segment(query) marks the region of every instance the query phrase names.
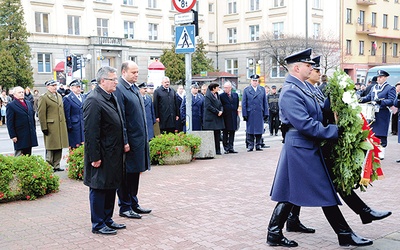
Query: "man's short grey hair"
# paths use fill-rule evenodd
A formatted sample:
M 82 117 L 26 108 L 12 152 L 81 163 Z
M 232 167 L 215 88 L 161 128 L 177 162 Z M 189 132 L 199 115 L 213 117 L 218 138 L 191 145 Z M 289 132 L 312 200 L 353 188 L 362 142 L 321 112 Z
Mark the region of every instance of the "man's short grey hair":
M 164 82 L 166 80 L 170 81 L 170 78 L 166 76 L 163 76 L 161 81 Z
M 100 85 L 101 80 L 105 78 L 107 78 L 109 73 L 116 73 L 117 71 L 118 70 L 114 68 L 109 66 L 103 66 L 105 67 L 101 67 L 98 71 L 96 75 L 96 79 L 97 83 L 99 83 Z
M 21 86 L 17 86 L 13 88 L 14 93 L 15 92 L 19 89 L 24 91 L 24 87 L 23 89 Z
M 232 87 L 232 85 L 230 81 L 226 81 L 224 84 L 224 88 L 225 86 Z

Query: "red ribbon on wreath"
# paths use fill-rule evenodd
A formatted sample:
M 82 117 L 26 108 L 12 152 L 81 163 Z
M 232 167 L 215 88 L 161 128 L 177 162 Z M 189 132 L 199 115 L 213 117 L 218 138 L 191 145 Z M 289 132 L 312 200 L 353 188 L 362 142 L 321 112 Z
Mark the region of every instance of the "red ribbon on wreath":
M 379 166 L 375 171 L 375 172 L 378 177 L 378 179 L 383 179 L 384 175 L 382 170 L 380 166 L 380 160 L 378 156 L 379 152 L 381 152 L 380 148 L 379 147 L 380 143 L 380 139 L 376 137 L 368 123 L 363 114 L 361 112 L 361 116 L 363 120 L 363 124 L 362 129 L 364 131 L 368 129 L 369 133 L 366 139 L 368 141 L 373 145 L 373 149 L 367 151 L 365 159 L 363 165 L 362 177 L 360 181 L 360 184 L 366 186 L 373 181 L 371 177 L 374 175 L 373 163 L 375 163 L 379 165 Z

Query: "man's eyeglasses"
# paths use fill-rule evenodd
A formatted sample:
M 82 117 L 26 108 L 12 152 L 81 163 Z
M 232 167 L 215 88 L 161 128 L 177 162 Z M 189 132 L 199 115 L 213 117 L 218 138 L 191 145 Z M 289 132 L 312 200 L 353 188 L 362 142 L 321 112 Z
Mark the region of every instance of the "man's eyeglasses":
M 117 79 L 119 78 L 104 78 L 105 80 L 114 81 L 114 82 L 119 80 Z

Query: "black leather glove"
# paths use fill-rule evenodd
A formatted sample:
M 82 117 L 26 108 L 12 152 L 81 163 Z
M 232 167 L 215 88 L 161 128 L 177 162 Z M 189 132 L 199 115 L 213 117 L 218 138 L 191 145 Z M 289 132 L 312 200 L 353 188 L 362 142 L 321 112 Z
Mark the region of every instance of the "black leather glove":
M 42 130 L 42 133 L 47 136 L 49 134 L 48 130 Z
M 380 105 L 382 101 L 382 100 L 379 99 L 375 101 L 378 105 Z
M 268 119 L 269 117 L 265 115 L 264 117 L 263 115 L 264 121 L 264 122 L 268 122 Z
M 247 121 L 247 116 L 243 116 L 243 120 L 246 121 Z

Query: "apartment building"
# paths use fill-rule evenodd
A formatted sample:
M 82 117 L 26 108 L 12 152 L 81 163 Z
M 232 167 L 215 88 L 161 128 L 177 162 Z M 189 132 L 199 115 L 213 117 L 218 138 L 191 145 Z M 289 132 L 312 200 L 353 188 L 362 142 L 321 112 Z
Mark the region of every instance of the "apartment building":
M 346 1 L 342 0 L 341 17 L 341 35 L 342 59 L 341 67 L 357 82 L 363 82 L 369 79 L 364 79 L 367 70 L 374 66 L 388 64 L 400 64 L 399 50 L 400 40 L 399 20 L 400 10 L 400 5 L 398 0 L 360 0 Z
M 84 66 L 80 71 L 75 72 L 73 76 L 91 79 L 101 66 L 108 65 L 118 68 L 124 60 L 131 59 L 139 64 L 139 81 L 147 81 L 147 65 L 162 55 L 162 50 L 170 48 L 175 39 L 174 24 L 174 15 L 178 13 L 170 0 L 22 0 L 28 30 L 31 34 L 28 40 L 32 51 L 32 64 L 34 71 L 35 86 L 41 86 L 44 81 L 54 77 L 54 68 L 63 66 L 63 61 L 68 54 L 75 54 L 82 58 Z M 238 75 L 240 84 L 248 84 L 250 74 L 259 73 L 267 84 L 282 83 L 286 72 L 260 48 L 258 42 L 262 39 L 264 34 L 271 34 L 277 39 L 282 39 L 289 34 L 317 38 L 326 33 L 339 37 L 340 23 L 340 2 L 324 0 L 211 0 L 198 0 L 194 8 L 199 12 L 199 34 L 205 42 L 208 55 L 213 61 L 218 70 Z M 67 78 L 71 79 L 71 73 L 67 71 Z

